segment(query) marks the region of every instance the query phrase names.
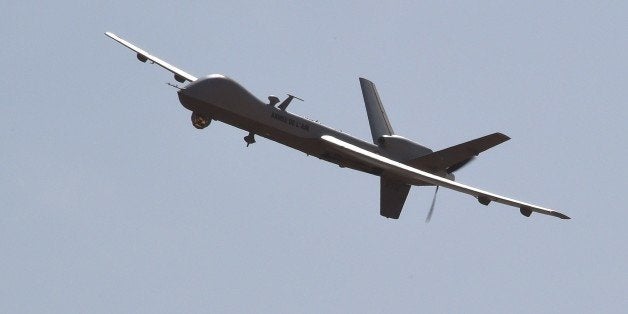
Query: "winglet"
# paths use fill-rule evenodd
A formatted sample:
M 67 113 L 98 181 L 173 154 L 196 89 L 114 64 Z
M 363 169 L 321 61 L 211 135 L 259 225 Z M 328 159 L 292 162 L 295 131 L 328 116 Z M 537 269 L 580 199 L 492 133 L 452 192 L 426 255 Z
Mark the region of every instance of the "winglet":
M 137 53 L 137 59 L 145 63 L 148 59 L 169 71 L 173 73 L 176 80 L 182 83 L 186 81 L 194 82 L 198 79 L 194 76 L 164 61 L 159 58 L 148 53 L 140 48 L 110 32 L 105 32 L 105 35 L 109 37 L 130 49 Z

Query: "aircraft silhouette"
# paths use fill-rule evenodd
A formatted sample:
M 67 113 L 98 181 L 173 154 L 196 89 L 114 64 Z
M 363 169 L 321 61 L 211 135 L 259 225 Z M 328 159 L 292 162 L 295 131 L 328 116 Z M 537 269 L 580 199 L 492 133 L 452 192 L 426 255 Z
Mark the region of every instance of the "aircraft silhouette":
M 428 148 L 394 133 L 375 86 L 372 82 L 364 78 L 359 78 L 370 126 L 373 144 L 366 142 L 307 118 L 301 117 L 286 110 L 291 101 L 299 98 L 290 94 L 282 103 L 276 96 L 268 96 L 269 103 L 261 101 L 232 79 L 220 74 L 214 74 L 198 78 L 152 55 L 110 32 L 105 32 L 107 36 L 134 51 L 141 62 L 150 61 L 172 72 L 178 82 L 187 84 L 177 92 L 181 104 L 192 112 L 191 117 L 193 126 L 199 129 L 206 128 L 214 119 L 249 132 L 244 138 L 247 147 L 255 142 L 256 134 L 340 166 L 380 176 L 380 215 L 395 219 L 399 218 L 411 186 L 436 186 L 436 191 L 426 221 L 431 219 L 439 186 L 474 196 L 482 205 L 488 205 L 492 201 L 519 208 L 521 214 L 528 217 L 534 212 L 565 219 L 571 219 L 564 214 L 554 210 L 522 202 L 455 182 L 454 172 L 466 165 L 480 153 L 510 139 L 505 134 L 495 133 L 435 152 Z

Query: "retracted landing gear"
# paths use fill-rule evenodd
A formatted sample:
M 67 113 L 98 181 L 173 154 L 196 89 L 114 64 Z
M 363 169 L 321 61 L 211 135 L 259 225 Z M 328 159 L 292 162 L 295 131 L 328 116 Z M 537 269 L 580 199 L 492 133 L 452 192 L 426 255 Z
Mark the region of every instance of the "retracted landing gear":
M 191 120 L 194 127 L 198 129 L 203 129 L 208 126 L 211 122 L 211 119 L 204 116 L 195 112 L 193 112 L 191 116 Z
M 248 135 L 244 137 L 244 139 L 247 145 L 245 146 L 247 147 L 251 144 L 255 143 L 256 141 L 254 137 L 254 133 L 250 131 Z

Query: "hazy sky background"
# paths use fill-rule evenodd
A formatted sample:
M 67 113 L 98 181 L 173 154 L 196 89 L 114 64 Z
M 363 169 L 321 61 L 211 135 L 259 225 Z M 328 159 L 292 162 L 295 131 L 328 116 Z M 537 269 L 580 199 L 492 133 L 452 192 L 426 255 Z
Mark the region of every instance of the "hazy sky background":
M 204 4 L 187 1 L 144 2 L 55 2 L 5 1 L 0 4 L 1 63 L 0 94 L 0 311 L 4 313 L 312 313 L 329 312 L 416 313 L 420 312 L 517 313 L 624 312 L 628 304 L 627 194 L 628 10 L 627 2 L 460 2 L 322 1 L 310 2 L 222 1 Z M 524 218 L 517 209 L 494 203 L 485 208 L 470 196 L 441 189 L 431 224 L 424 223 L 434 188 L 413 188 L 399 221 L 379 217 L 379 178 L 341 168 L 261 138 L 251 147 L 245 149 L 244 131 L 217 122 L 201 132 L 191 126 L 189 112 L 178 103 L 171 75 L 161 68 L 138 62 L 132 52 L 102 34 L 111 31 L 196 76 L 220 72 L 237 80 L 260 98 L 292 92 L 307 101 L 294 103 L 289 109 L 367 140 L 371 137 L 357 78 L 363 75 L 376 83 L 395 132 L 437 150 L 500 130 L 513 139 L 487 152 L 456 175 L 459 182 L 562 211 L 574 219 L 567 221 L 540 215 Z

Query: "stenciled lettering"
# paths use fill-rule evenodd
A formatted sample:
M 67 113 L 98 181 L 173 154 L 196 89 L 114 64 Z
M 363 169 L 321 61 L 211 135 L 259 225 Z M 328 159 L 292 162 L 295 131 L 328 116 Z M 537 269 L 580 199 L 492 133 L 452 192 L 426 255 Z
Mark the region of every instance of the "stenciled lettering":
M 271 112 L 271 118 L 282 122 L 288 125 L 293 126 L 297 128 L 299 128 L 308 132 L 310 131 L 310 127 L 308 123 L 304 123 L 296 119 L 290 118 L 287 117 L 282 115 L 275 112 Z

